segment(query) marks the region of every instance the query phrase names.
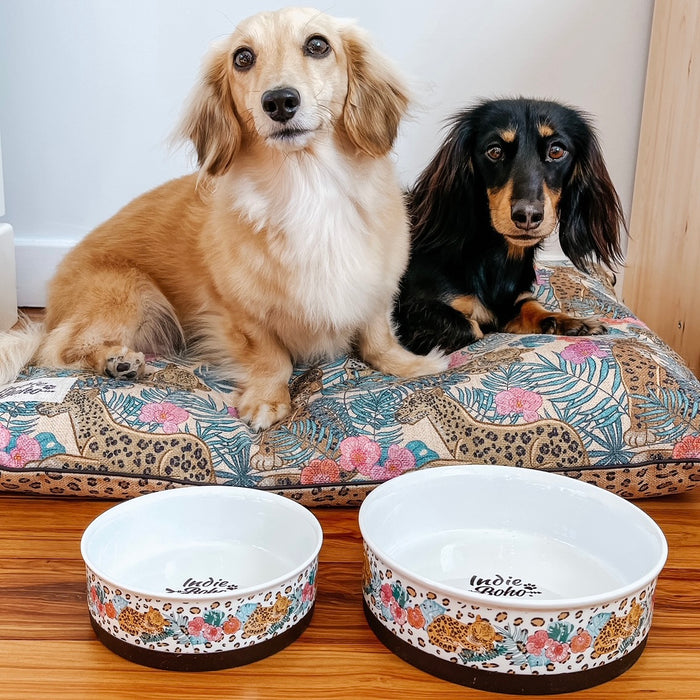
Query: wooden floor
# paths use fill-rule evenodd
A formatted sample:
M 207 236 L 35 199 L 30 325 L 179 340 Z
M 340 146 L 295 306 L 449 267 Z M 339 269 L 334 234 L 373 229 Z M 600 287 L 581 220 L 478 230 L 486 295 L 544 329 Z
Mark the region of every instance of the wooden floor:
M 273 656 L 245 667 L 209 673 L 184 673 L 160 671 L 135 665 L 108 651 L 94 636 L 87 613 L 84 571 L 79 549 L 80 534 L 93 518 L 114 504 L 109 502 L 35 498 L 0 493 L 0 699 L 71 700 L 190 698 L 267 698 L 325 700 L 354 698 L 411 699 L 489 698 L 497 695 L 458 686 L 429 676 L 395 657 L 376 640 L 363 618 L 360 584 L 362 548 L 355 509 L 335 508 L 315 509 L 325 534 L 319 565 L 317 606 L 311 625 L 295 643 Z M 671 552 L 657 589 L 655 617 L 646 650 L 635 666 L 622 676 L 601 686 L 561 697 L 604 700 L 643 698 L 689 700 L 700 699 L 700 489 L 682 495 L 637 502 L 665 531 Z

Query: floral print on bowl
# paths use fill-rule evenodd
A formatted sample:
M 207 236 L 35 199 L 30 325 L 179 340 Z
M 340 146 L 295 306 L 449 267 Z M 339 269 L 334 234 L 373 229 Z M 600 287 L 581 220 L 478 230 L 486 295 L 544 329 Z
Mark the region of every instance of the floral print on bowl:
M 151 599 L 113 587 L 105 583 L 87 568 L 87 602 L 92 619 L 109 634 L 119 640 L 157 650 L 179 653 L 202 651 L 213 652 L 232 650 L 249 646 L 268 640 L 289 629 L 303 619 L 310 611 L 315 601 L 317 562 L 296 577 L 274 590 L 250 596 L 240 600 L 233 597 L 201 604 L 195 599 Z
M 415 582 L 395 576 L 365 544 L 363 575 L 363 595 L 370 612 L 396 637 L 429 654 L 470 667 L 517 674 L 568 673 L 587 670 L 605 664 L 630 652 L 646 639 L 651 624 L 655 581 L 643 589 L 623 599 L 586 609 L 551 611 L 517 609 L 517 601 L 510 607 L 485 607 L 450 598 L 422 587 Z

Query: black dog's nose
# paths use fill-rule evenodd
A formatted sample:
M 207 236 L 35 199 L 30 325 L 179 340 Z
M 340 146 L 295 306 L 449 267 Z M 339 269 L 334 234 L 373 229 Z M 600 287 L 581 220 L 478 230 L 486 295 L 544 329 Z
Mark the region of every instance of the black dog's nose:
M 517 228 L 524 230 L 532 230 L 537 228 L 543 220 L 544 208 L 543 203 L 526 200 L 517 200 L 511 207 L 511 218 Z
M 295 89 L 289 87 L 266 91 L 262 96 L 262 105 L 263 109 L 272 120 L 280 122 L 285 122 L 291 119 L 297 111 L 301 102 L 301 98 L 299 92 Z

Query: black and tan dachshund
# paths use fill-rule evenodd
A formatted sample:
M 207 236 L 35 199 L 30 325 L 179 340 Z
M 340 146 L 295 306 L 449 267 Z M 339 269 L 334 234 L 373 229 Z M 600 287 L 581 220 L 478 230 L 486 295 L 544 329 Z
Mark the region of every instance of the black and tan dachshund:
M 448 353 L 471 343 L 490 331 L 584 335 L 605 333 L 605 327 L 596 319 L 578 319 L 565 314 L 548 311 L 532 298 L 535 252 L 558 225 L 561 249 L 580 270 L 589 270 L 592 263 L 601 262 L 611 268 L 621 260 L 620 229 L 625 226 L 621 205 L 606 168 L 596 137 L 587 117 L 575 109 L 553 102 L 523 99 L 485 101 L 454 116 L 447 139 L 407 195 L 412 231 L 412 252 L 394 312 L 401 342 L 412 351 L 424 354 L 437 347 Z

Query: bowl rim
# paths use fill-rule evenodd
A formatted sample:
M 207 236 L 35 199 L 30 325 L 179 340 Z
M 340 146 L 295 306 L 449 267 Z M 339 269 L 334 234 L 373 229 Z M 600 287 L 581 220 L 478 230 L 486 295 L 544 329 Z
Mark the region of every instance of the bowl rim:
M 405 473 L 381 484 L 366 497 L 360 508 L 358 516 L 359 528 L 364 542 L 381 562 L 393 571 L 437 593 L 442 593 L 457 600 L 481 605 L 489 608 L 527 610 L 566 610 L 594 607 L 601 604 L 623 599 L 643 589 L 658 577 L 667 560 L 668 548 L 666 537 L 656 522 L 638 506 L 616 494 L 589 483 L 559 474 L 510 466 L 498 465 L 468 464 L 464 463 Z M 600 501 L 611 503 L 634 513 L 656 538 L 660 547 L 660 554 L 655 564 L 646 574 L 627 584 L 603 593 L 585 596 L 566 598 L 521 598 L 511 601 L 504 597 L 474 592 L 444 584 L 433 579 L 413 573 L 382 551 L 367 534 L 367 513 L 373 502 L 398 485 L 445 477 L 451 474 L 487 475 L 499 475 L 527 481 L 531 479 L 537 482 L 551 482 L 561 484 L 571 490 L 581 490 Z
M 317 518 L 308 508 L 284 496 L 253 488 L 217 485 L 199 485 L 174 488 L 142 495 L 116 504 L 93 519 L 85 529 L 81 538 L 80 549 L 85 566 L 102 582 L 122 591 L 126 591 L 142 599 L 154 599 L 165 602 L 173 601 L 184 602 L 188 604 L 195 602 L 213 602 L 224 599 L 235 599 L 248 597 L 275 589 L 301 573 L 317 559 L 323 542 L 323 531 Z M 130 512 L 144 507 L 142 499 L 154 501 L 182 498 L 186 499 L 198 495 L 203 495 L 205 490 L 213 495 L 218 495 L 236 499 L 244 498 L 272 503 L 296 512 L 310 524 L 317 539 L 311 555 L 307 556 L 302 562 L 280 576 L 260 584 L 237 589 L 224 593 L 194 594 L 181 594 L 144 590 L 134 587 L 120 584 L 93 563 L 87 551 L 89 540 L 96 530 L 114 519 Z

